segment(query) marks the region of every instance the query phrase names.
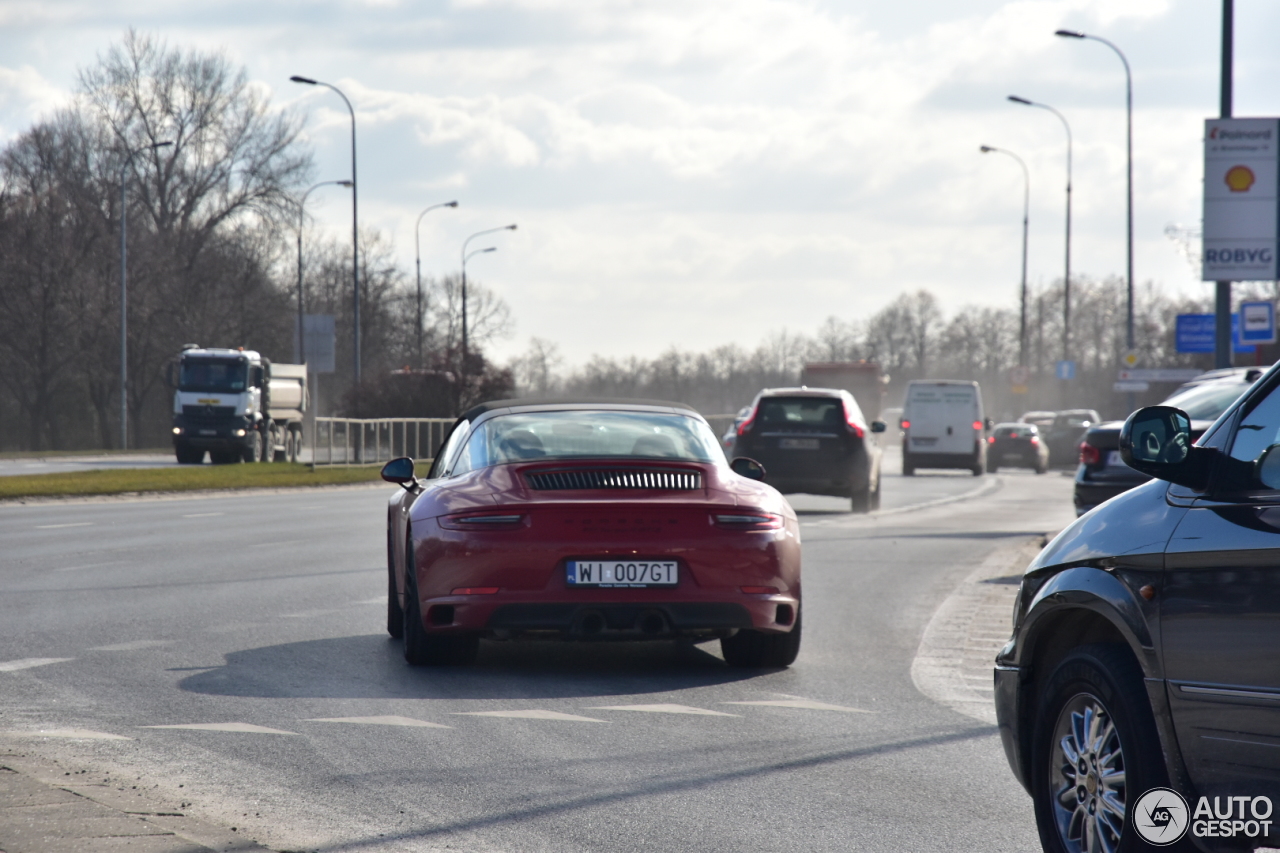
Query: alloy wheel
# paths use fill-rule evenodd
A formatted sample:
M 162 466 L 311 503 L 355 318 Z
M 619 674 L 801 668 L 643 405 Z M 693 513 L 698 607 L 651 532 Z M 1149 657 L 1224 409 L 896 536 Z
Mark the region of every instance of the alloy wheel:
M 1063 846 L 1072 853 L 1113 853 L 1118 849 L 1125 826 L 1126 806 L 1125 762 L 1118 729 L 1112 716 L 1100 699 L 1090 693 L 1081 693 L 1074 696 L 1063 706 L 1054 729 L 1053 752 L 1049 766 L 1049 784 L 1055 821 Z

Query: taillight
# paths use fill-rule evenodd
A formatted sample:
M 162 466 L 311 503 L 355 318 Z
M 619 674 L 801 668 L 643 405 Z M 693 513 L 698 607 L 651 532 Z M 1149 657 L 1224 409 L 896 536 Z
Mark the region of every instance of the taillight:
M 1040 440 L 1035 436 L 1031 436 L 1029 439 L 1029 443 L 1033 446 L 1038 446 Z
M 975 420 L 972 425 L 974 430 L 983 430 L 983 425 L 982 421 Z
M 737 435 L 741 436 L 745 435 L 754 424 L 754 420 L 758 411 L 758 404 L 746 419 L 738 426 Z
M 1079 447 L 1080 452 L 1079 459 L 1082 465 L 1098 465 L 1101 461 L 1101 452 L 1098 448 L 1086 442 L 1082 442 Z
M 523 527 L 526 521 L 526 516 L 521 514 L 479 514 L 467 513 L 439 517 L 439 524 L 446 529 L 461 530 L 503 530 Z
M 906 419 L 902 419 L 900 422 L 900 428 L 905 430 L 910 428 L 910 421 Z
M 782 517 L 776 514 L 761 512 L 741 512 L 737 513 L 715 513 L 710 517 L 715 525 L 723 528 L 739 530 L 767 530 L 780 529 L 782 525 Z
M 988 444 L 994 444 L 995 442 L 995 437 L 990 435 L 987 439 Z
M 847 428 L 857 437 L 861 440 L 864 436 L 864 428 L 854 420 L 850 411 L 847 407 L 843 408 Z

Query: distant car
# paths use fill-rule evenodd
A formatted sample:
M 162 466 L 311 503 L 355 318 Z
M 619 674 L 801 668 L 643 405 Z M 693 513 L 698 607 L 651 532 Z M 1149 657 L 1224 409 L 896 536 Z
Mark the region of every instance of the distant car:
M 854 397 L 845 390 L 808 388 L 765 389 L 755 398 L 748 418 L 739 425 L 733 455 L 752 458 L 764 466 L 770 484 L 782 492 L 849 497 L 853 512 L 866 512 L 879 508 L 882 452 L 872 434 L 884 431 L 885 425 L 878 421 L 868 425 Z
M 1023 423 L 997 423 L 988 438 L 987 459 L 987 472 L 996 473 L 1000 467 L 1018 467 L 1031 468 L 1038 474 L 1044 474 L 1048 468 L 1049 456 L 1048 448 L 1040 438 L 1038 427 L 1033 424 Z
M 985 428 L 990 424 L 984 419 L 981 393 L 977 382 L 950 380 L 914 380 L 907 383 L 901 426 L 904 432 L 902 462 L 904 476 L 912 476 L 918 468 L 960 468 L 969 470 L 976 476 L 983 475 L 986 465 Z
M 1275 666 L 1280 623 L 1280 511 L 1280 372 L 1273 368 L 1258 381 L 1216 382 L 1183 393 L 1183 403 L 1199 390 L 1241 394 L 1194 444 L 1191 413 L 1174 404 L 1140 409 L 1129 417 L 1119 438 L 1123 461 L 1156 477 L 1083 517 L 1062 531 L 1025 569 L 1015 601 L 1012 636 L 995 658 L 994 703 L 1003 749 L 1016 777 L 1031 795 L 1043 851 L 1243 850 L 1278 847 L 1280 831 L 1271 814 L 1280 792 L 1280 667 Z M 1233 798 L 1243 806 L 1225 819 L 1218 816 Z M 1199 397 L 1201 418 L 1211 414 L 1209 399 Z
M 1089 427 L 1102 421 L 1097 411 L 1088 409 L 1071 409 L 1057 412 L 1051 424 L 1041 427 L 1042 438 L 1048 447 L 1050 456 L 1050 464 L 1057 466 L 1068 467 L 1074 464 L 1078 456 L 1080 443 Z
M 1018 420 L 1021 423 L 1027 423 L 1035 425 L 1039 427 L 1046 427 L 1051 425 L 1057 413 L 1053 411 L 1029 411 L 1022 414 Z
M 780 493 L 761 481 L 760 466 L 743 459 L 733 466 L 725 460 L 710 426 L 697 412 L 681 404 L 652 402 L 505 400 L 478 405 L 461 415 L 424 480 L 416 479 L 412 458 L 395 459 L 383 468 L 383 479 L 403 486 L 389 500 L 387 523 L 387 632 L 404 642 L 404 656 L 411 665 L 466 664 L 475 658 L 480 639 L 661 640 L 719 640 L 726 663 L 739 667 L 786 667 L 795 660 L 801 639 L 800 552 L 797 516 Z
M 1114 496 L 1140 485 L 1151 478 L 1123 464 L 1119 451 L 1119 436 L 1123 421 L 1114 421 L 1095 425 L 1088 429 L 1079 447 L 1079 461 L 1075 479 L 1074 502 L 1077 515 L 1081 515 Z M 1259 378 L 1249 370 L 1231 373 L 1208 382 L 1183 386 L 1161 404 L 1183 409 L 1191 419 L 1191 433 L 1194 441 L 1237 399 Z
M 1177 394 L 1203 384 L 1225 380 L 1254 382 L 1265 372 L 1267 368 L 1256 366 L 1251 367 L 1239 367 L 1215 369 L 1201 374 L 1180 386 L 1173 394 Z
M 721 445 L 724 450 L 727 457 L 732 458 L 734 445 L 736 440 L 738 429 L 751 413 L 751 406 L 748 405 L 740 409 L 737 413 L 732 423 L 720 439 Z

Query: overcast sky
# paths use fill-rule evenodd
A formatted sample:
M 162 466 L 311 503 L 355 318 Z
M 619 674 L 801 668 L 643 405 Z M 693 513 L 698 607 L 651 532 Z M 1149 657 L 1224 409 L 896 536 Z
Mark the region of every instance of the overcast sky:
M 1124 271 L 1124 77 L 1120 61 L 1102 44 L 1054 38 L 1060 26 L 1105 36 L 1126 51 L 1135 77 L 1136 275 L 1180 294 L 1209 294 L 1163 229 L 1170 224 L 1199 225 L 1203 119 L 1218 115 L 1220 4 L 1209 0 L 810 0 L 511 0 L 175 3 L 170 0 L 0 0 L 0 135 L 9 140 L 66 99 L 77 75 L 131 26 L 180 46 L 222 50 L 271 93 L 274 104 L 304 110 L 321 180 L 349 177 L 349 118 L 336 94 L 288 82 L 295 73 L 335 83 L 357 107 L 361 220 L 391 236 L 407 271 L 413 265 L 414 221 L 422 207 L 457 198 L 461 208 L 428 213 L 422 231 L 424 273 L 456 271 L 461 241 L 474 231 L 516 222 L 520 230 L 494 236 L 498 252 L 473 259 L 468 270 L 510 302 L 517 322 L 515 334 L 495 349 L 500 359 L 522 352 L 533 335 L 555 340 L 571 365 L 593 354 L 653 356 L 673 344 L 693 350 L 735 341 L 751 347 L 773 330 L 812 331 L 828 316 L 866 317 L 904 291 L 928 287 L 950 311 L 969 303 L 1015 306 L 1019 272 L 1022 175 L 1010 158 L 978 153 L 980 143 L 1009 148 L 1025 157 L 1032 174 L 1030 279 L 1043 283 L 1062 275 L 1066 134 L 1053 114 L 1005 102 L 1009 93 L 1054 105 L 1070 120 L 1075 140 L 1074 271 L 1099 277 Z M 1280 116 L 1279 3 L 1236 1 L 1236 116 Z M 336 237 L 350 231 L 345 191 L 317 190 L 309 205 Z

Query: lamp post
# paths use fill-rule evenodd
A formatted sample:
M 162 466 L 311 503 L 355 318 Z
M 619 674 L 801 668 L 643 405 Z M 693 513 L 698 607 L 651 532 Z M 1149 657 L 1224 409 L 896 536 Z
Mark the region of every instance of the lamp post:
M 513 231 L 517 229 L 516 223 L 505 226 L 485 230 L 473 234 L 464 240 L 462 247 L 462 275 L 461 284 L 462 306 L 462 373 L 466 374 L 469 351 L 468 330 L 466 260 L 470 257 L 467 253 L 467 245 L 477 237 L 505 230 Z
M 297 252 L 297 339 L 298 343 L 297 354 L 298 363 L 305 364 L 306 359 L 304 331 L 303 326 L 304 306 L 302 238 L 306 200 L 314 190 L 324 186 L 335 185 L 353 188 L 353 183 L 348 180 L 333 180 L 318 183 L 309 188 L 303 195 L 298 205 Z
M 1135 347 L 1134 310 L 1134 282 L 1133 167 L 1132 128 L 1132 82 L 1130 66 L 1125 55 L 1115 44 L 1104 38 L 1076 31 L 1061 29 L 1054 34 L 1061 37 L 1097 41 L 1111 48 L 1121 60 L 1126 74 L 1126 114 L 1127 184 L 1127 293 L 1126 346 L 1131 352 Z
M 418 367 L 423 369 L 423 330 L 424 318 L 423 295 L 421 278 L 420 247 L 419 235 L 421 222 L 426 213 L 432 210 L 445 207 L 458 208 L 457 200 L 451 202 L 432 205 L 424 209 L 419 215 L 415 224 L 415 263 L 417 288 L 416 315 L 417 319 L 416 332 L 417 353 Z
M 127 324 L 127 202 L 126 187 L 127 171 L 131 167 L 134 156 L 141 152 L 172 146 L 172 141 L 165 141 L 129 150 L 120 170 L 121 223 L 120 230 L 120 432 L 121 450 L 128 449 L 128 415 Z
M 356 137 L 356 119 L 354 110 L 350 101 L 341 90 L 331 84 L 296 75 L 289 78 L 293 82 L 313 86 L 318 85 L 332 90 L 342 98 L 349 111 L 351 119 L 351 151 L 352 227 L 353 241 L 352 248 L 353 270 L 353 377 L 357 395 L 361 378 L 361 366 L 360 297 L 358 259 L 358 219 Z
M 1067 140 L 1067 157 L 1066 161 L 1067 171 L 1065 231 L 1065 258 L 1062 345 L 1062 360 L 1067 361 L 1069 353 L 1070 324 L 1071 220 L 1072 186 L 1072 134 L 1066 118 L 1057 110 L 1050 106 L 1013 95 L 1009 95 L 1008 100 L 1015 103 L 1047 110 L 1059 118 L 1066 132 Z
M 1020 303 L 1019 347 L 1019 367 L 1025 367 L 1027 363 L 1027 272 L 1028 250 L 1029 198 L 1029 170 L 1021 157 L 1008 150 L 982 144 L 979 149 L 983 153 L 1001 153 L 1011 157 L 1020 165 L 1024 175 L 1024 212 L 1022 224 L 1022 253 Z

